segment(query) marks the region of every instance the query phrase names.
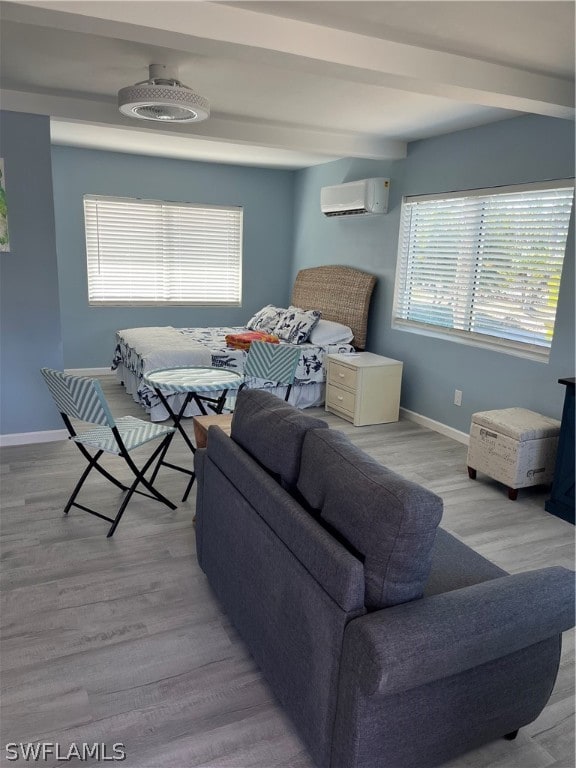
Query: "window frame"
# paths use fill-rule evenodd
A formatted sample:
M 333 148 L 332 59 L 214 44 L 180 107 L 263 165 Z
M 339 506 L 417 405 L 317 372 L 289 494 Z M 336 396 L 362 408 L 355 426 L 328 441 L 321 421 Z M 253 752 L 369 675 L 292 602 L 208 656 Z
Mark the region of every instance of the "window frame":
M 520 194 L 524 192 L 572 188 L 572 200 L 566 235 L 566 240 L 560 273 L 560 282 L 565 262 L 567 243 L 571 220 L 574 213 L 574 178 L 561 179 L 502 186 L 418 195 L 403 196 L 400 218 L 396 268 L 391 321 L 392 329 L 413 333 L 424 336 L 441 339 L 547 363 L 551 352 L 557 317 L 558 299 L 556 303 L 552 338 L 549 347 L 533 343 L 517 341 L 497 336 L 492 336 L 472 331 L 408 319 L 399 316 L 399 308 L 406 300 L 405 280 L 402 273 L 408 273 L 403 261 L 408 258 L 409 248 L 406 237 L 410 238 L 410 225 L 406 226 L 405 219 L 406 204 L 430 201 L 455 200 L 462 198 L 482 197 L 512 194 Z M 468 292 L 473 288 L 472 281 L 467 280 Z M 470 241 L 473 247 L 480 237 Z
M 84 194 L 83 202 L 85 245 L 86 283 L 88 304 L 92 307 L 152 307 L 213 306 L 242 307 L 243 270 L 243 225 L 244 211 L 242 206 L 230 206 L 173 201 L 113 195 Z M 174 245 L 169 243 L 169 237 L 174 234 L 166 224 L 170 209 L 195 209 L 226 214 L 238 214 L 238 221 L 229 229 L 237 232 L 235 271 L 237 275 L 237 281 L 232 281 L 231 285 L 235 296 L 230 300 L 221 299 L 207 300 L 203 298 L 186 299 L 118 298 L 94 298 L 94 291 L 91 282 L 91 270 L 100 257 L 98 250 L 93 251 L 93 244 L 89 242 L 89 231 L 87 205 L 100 201 L 109 204 L 125 202 L 131 204 L 152 207 L 157 211 L 163 208 L 169 210 L 162 222 L 167 231 L 161 231 L 162 243 L 159 247 L 159 251 L 174 251 Z M 169 255 L 157 253 L 153 260 L 163 263 L 161 280 L 165 281 L 166 291 L 177 289 L 179 282 L 170 279 L 170 271 L 174 269 L 174 262 L 170 263 Z M 148 265 L 142 260 L 140 268 L 145 269 Z M 97 242 L 101 233 L 96 233 Z M 216 229 L 212 234 L 217 237 Z M 92 228 L 98 228 L 97 222 Z M 95 247 L 99 249 L 99 241 Z M 195 266 L 191 258 L 192 267 Z M 112 283 L 108 282 L 107 287 Z

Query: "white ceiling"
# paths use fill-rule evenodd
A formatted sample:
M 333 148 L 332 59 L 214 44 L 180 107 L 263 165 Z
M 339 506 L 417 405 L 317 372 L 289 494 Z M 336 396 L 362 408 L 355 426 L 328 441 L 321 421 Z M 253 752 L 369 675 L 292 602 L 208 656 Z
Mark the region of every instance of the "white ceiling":
M 4 109 L 50 115 L 54 143 L 211 161 L 275 167 L 299 168 L 342 157 L 393 159 L 405 157 L 407 142 L 528 113 L 574 119 L 574 2 L 527 0 L 405 0 L 401 2 L 309 0 L 216 3 L 197 0 L 31 1 L 0 3 L 0 106 Z M 118 113 L 115 96 L 121 87 L 146 79 L 150 62 L 177 67 L 180 80 L 211 101 L 212 117 L 203 123 L 171 126 L 135 121 Z

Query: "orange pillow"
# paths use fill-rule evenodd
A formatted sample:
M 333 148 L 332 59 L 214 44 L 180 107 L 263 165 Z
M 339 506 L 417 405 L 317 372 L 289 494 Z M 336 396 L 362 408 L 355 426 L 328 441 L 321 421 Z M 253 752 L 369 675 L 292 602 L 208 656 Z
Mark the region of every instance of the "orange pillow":
M 278 337 L 268 333 L 259 331 L 247 331 L 235 334 L 229 334 L 225 336 L 226 345 L 231 348 L 237 349 L 248 350 L 250 347 L 252 341 L 262 341 L 277 344 L 280 342 Z

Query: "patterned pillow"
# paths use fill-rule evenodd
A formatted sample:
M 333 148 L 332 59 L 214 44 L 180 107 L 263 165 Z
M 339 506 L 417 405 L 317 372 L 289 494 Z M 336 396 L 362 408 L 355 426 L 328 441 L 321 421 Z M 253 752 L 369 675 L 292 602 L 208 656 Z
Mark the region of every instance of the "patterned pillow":
M 260 309 L 248 322 L 246 327 L 251 330 L 268 332 L 269 333 L 273 332 L 283 317 L 287 310 L 283 308 L 276 307 L 269 304 Z
M 274 332 L 281 340 L 295 344 L 300 344 L 307 341 L 312 330 L 321 318 L 321 312 L 317 310 L 304 310 L 298 307 L 290 306 L 274 330 Z

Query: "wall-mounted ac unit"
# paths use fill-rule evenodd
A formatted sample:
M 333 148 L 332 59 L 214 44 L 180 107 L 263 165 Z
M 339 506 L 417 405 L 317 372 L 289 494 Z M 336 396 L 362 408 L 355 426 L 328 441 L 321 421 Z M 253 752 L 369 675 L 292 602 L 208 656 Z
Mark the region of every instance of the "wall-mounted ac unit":
M 372 214 L 385 214 L 388 210 L 388 205 L 390 178 L 371 178 L 362 180 L 321 188 L 321 212 L 328 217 L 335 216 L 363 215 Z

